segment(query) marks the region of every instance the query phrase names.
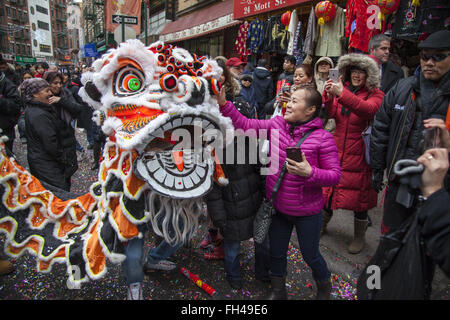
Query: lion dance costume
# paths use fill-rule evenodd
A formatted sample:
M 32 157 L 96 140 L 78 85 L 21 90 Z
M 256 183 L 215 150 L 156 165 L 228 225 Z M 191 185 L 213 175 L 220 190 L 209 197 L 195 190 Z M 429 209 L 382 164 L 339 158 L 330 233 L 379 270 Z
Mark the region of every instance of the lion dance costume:
M 213 150 L 204 137 L 211 130 L 223 133 L 232 128 L 231 121 L 221 115 L 214 95 L 220 90 L 219 77 L 223 71 L 214 60 L 193 54 L 183 49 L 159 42 L 146 47 L 138 40 L 129 40 L 101 57 L 93 63 L 94 71 L 83 74 L 80 96 L 95 109 L 94 118 L 108 137 L 98 175 L 98 181 L 91 185 L 88 193 L 73 199 L 63 199 L 43 187 L 41 183 L 14 160 L 6 156 L 4 145 L 0 138 L 0 231 L 6 233 L 5 252 L 13 258 L 28 252 L 36 256 L 38 272 L 50 272 L 54 263 L 66 263 L 69 280 L 74 284 L 102 278 L 107 272 L 106 262 L 120 263 L 125 260 L 124 243 L 136 237 L 144 237 L 138 230 L 139 224 L 150 223 L 154 232 L 174 244 L 188 239 L 197 228 L 202 206 L 202 198 L 212 187 L 214 181 L 220 184 L 227 183 Z M 80 276 L 73 277 L 74 265 L 80 270 Z M 176 232 L 169 232 L 170 225 Z

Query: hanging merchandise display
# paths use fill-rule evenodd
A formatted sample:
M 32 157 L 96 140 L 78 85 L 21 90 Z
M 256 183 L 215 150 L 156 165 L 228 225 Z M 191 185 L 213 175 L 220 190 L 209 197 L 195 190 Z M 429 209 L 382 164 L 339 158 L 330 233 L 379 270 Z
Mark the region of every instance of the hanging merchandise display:
M 247 56 L 251 54 L 251 51 L 247 49 L 247 47 L 246 42 L 249 28 L 249 24 L 246 20 L 239 28 L 238 35 L 235 42 L 234 51 L 235 51 L 241 56 Z
M 400 5 L 400 0 L 376 0 L 375 4 L 380 8 L 380 11 L 378 15 L 378 19 L 380 22 L 380 31 L 381 29 L 383 34 L 385 30 L 386 15 L 389 15 L 397 11 Z
M 346 4 L 345 36 L 349 39 L 349 49 L 352 48 L 352 51 L 361 51 L 367 53 L 368 51 L 368 45 L 371 37 L 381 32 L 376 28 L 379 26 L 373 26 L 368 23 L 371 17 L 370 10 L 367 9 L 373 4 L 372 1 L 366 0 L 348 0 Z
M 259 19 L 257 18 L 250 23 L 248 32 L 247 36 L 246 47 L 252 53 L 260 53 L 261 51 L 260 47 L 261 48 L 263 37 L 263 22 Z
M 413 0 L 402 0 L 400 6 L 395 16 L 395 23 L 392 32 L 392 37 L 407 40 L 420 40 L 425 38 L 430 34 L 439 30 L 450 28 L 450 1 L 434 0 L 423 0 L 419 3 Z
M 311 64 L 312 60 L 311 56 L 313 56 L 315 51 L 315 41 L 317 37 L 316 36 L 317 31 L 316 30 L 316 20 L 315 16 L 314 7 L 311 7 L 311 11 L 308 20 L 307 30 L 304 42 L 303 51 L 305 54 L 309 56 L 309 59 L 305 59 L 305 63 Z
M 297 65 L 302 64 L 305 55 L 303 51 L 303 46 L 302 25 L 302 21 L 299 21 L 297 25 L 297 26 L 294 38 L 292 55 L 296 58 L 297 62 Z
M 297 10 L 295 9 L 292 13 L 290 19 L 289 25 L 287 30 L 289 35 L 288 40 L 288 45 L 287 54 L 292 55 L 293 55 L 294 47 L 294 43 L 298 24 L 299 18 L 298 20 Z
M 336 8 L 334 4 L 329 1 L 321 1 L 316 5 L 315 10 L 315 14 L 318 20 L 318 24 L 320 28 L 320 37 L 324 36 L 323 35 L 323 27 L 325 23 L 331 21 L 335 18 L 336 12 Z
M 318 35 L 315 51 L 316 56 L 338 57 L 342 55 L 343 48 L 343 44 L 345 40 L 345 13 L 343 9 L 337 6 L 334 11 L 335 11 L 335 16 L 332 20 L 327 22 L 322 26 L 318 25 L 321 31 L 323 30 L 323 34 L 319 36 Z
M 287 30 L 285 30 L 281 21 L 281 15 L 277 15 L 269 18 L 264 24 L 263 35 L 264 39 L 263 42 L 264 46 L 263 47 L 263 51 L 273 53 L 286 54 L 287 49 L 288 45 L 287 34 Z

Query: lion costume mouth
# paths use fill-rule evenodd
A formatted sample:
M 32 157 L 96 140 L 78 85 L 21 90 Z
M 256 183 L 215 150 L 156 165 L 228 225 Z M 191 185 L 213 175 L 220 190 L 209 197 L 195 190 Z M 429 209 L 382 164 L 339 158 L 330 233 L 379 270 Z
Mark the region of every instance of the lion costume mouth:
M 149 47 L 144 47 L 141 42 L 130 40 L 93 63 L 95 72 L 83 75 L 84 87 L 80 89 L 80 95 L 97 110 L 97 116 L 104 132 L 123 150 L 135 150 L 138 155 L 133 165 L 133 171 L 137 177 L 147 182 L 150 188 L 161 195 L 178 199 L 185 199 L 203 197 L 212 187 L 214 178 L 218 181 L 217 172 L 223 173 L 210 146 L 214 140 L 208 135 L 208 140 L 204 139 L 204 135 L 211 132 L 225 136 L 226 130 L 233 128 L 230 120 L 221 115 L 214 96 L 221 89 L 218 80 L 222 71 L 215 60 L 189 53 L 187 50 L 159 42 L 153 44 Z M 223 139 L 217 146 L 229 143 Z
M 175 116 L 151 133 L 148 137 L 144 151 L 135 163 L 135 174 L 140 178 L 148 182 L 152 189 L 160 194 L 183 200 L 188 195 L 195 198 L 204 196 L 212 187 L 215 170 L 215 160 L 208 146 L 213 142 L 214 138 L 208 141 L 202 138 L 205 132 L 220 132 L 220 126 L 213 120 L 203 115 L 193 115 Z M 178 131 L 184 133 L 182 137 L 177 135 Z

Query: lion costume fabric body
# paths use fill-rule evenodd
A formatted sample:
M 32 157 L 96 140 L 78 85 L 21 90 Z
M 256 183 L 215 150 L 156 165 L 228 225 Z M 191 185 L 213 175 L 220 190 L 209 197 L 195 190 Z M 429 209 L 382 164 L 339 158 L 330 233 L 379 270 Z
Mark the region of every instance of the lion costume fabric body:
M 95 109 L 94 118 L 108 137 L 98 175 L 98 181 L 91 185 L 89 192 L 79 197 L 66 199 L 47 189 L 12 158 L 7 158 L 3 143 L 0 138 L 0 232 L 6 233 L 5 252 L 14 258 L 28 252 L 36 256 L 37 271 L 50 272 L 54 263 L 66 263 L 69 279 L 73 284 L 101 278 L 107 271 L 106 262 L 120 263 L 125 259 L 124 244 L 131 239 L 144 236 L 139 232 L 138 225 L 151 222 L 154 232 L 174 244 L 189 238 L 197 226 L 202 207 L 202 198 L 212 187 L 212 183 L 227 184 L 226 180 L 212 148 L 204 138 L 210 130 L 231 138 L 224 133 L 232 127 L 231 121 L 220 114 L 214 95 L 221 89 L 218 80 L 223 71 L 214 60 L 192 54 L 184 49 L 158 42 L 146 47 L 138 40 L 129 40 L 101 57 L 93 63 L 94 72 L 83 73 L 80 96 Z

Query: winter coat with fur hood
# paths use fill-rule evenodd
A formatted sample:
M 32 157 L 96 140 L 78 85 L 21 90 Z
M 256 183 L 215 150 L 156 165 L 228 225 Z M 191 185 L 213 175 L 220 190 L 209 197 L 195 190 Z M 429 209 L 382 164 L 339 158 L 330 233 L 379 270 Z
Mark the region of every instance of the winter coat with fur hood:
M 365 146 L 361 136 L 362 132 L 373 119 L 381 104 L 385 94 L 378 88 L 380 84 L 379 68 L 375 61 L 366 55 L 360 54 L 348 54 L 339 59 L 337 67 L 343 77 L 344 87 L 342 94 L 338 98 L 329 96 L 325 90 L 323 94 L 323 99 L 330 117 L 335 119 L 336 125 L 334 136 L 338 148 L 339 158 L 342 169 L 342 176 L 338 185 L 331 188 L 324 188 L 327 207 L 333 210 L 338 209 L 345 209 L 355 211 L 365 211 L 377 206 L 377 194 L 371 184 L 371 168 L 365 161 Z M 357 89 L 352 87 L 350 80 L 350 70 L 351 66 L 357 66 L 366 71 L 366 86 Z

